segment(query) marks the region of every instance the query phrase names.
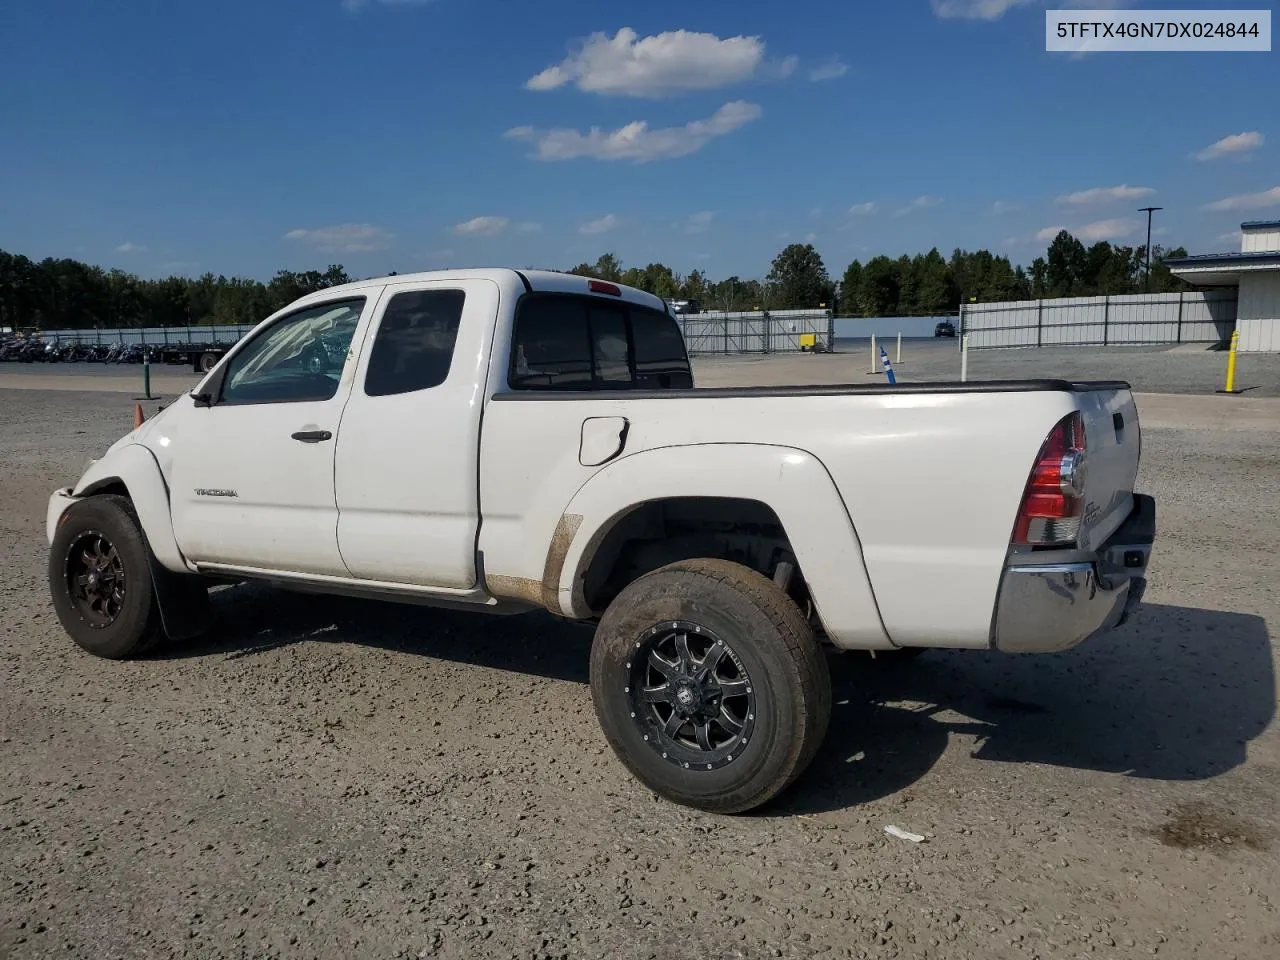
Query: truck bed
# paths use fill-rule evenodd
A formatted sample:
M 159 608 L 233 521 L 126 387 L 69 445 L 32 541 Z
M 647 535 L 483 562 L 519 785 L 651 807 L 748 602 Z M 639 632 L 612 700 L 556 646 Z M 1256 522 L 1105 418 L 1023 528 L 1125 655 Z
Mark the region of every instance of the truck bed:
M 545 577 L 546 544 L 554 542 L 562 515 L 572 513 L 565 494 L 605 483 L 627 486 L 653 453 L 653 469 L 680 472 L 668 456 L 674 447 L 765 448 L 816 463 L 835 486 L 845 515 L 825 518 L 830 556 L 804 569 L 824 610 L 827 631 L 846 646 L 906 645 L 987 648 L 999 585 L 1010 551 L 1011 532 L 1032 464 L 1053 424 L 1074 410 L 1086 411 L 1094 446 L 1087 536 L 1103 540 L 1128 514 L 1140 439 L 1129 384 L 1115 381 L 1022 380 L 945 383 L 708 388 L 646 392 L 500 392 L 487 405 L 481 438 L 481 547 L 487 575 L 535 582 Z M 584 421 L 613 418 L 624 432 L 621 452 L 601 466 L 583 464 Z M 724 496 L 733 478 L 703 476 L 692 467 L 670 485 L 691 495 Z M 853 599 L 859 580 L 872 587 L 875 620 Z M 1109 420 L 1123 419 L 1127 432 L 1116 432 Z M 853 544 L 854 556 L 835 549 L 843 542 Z

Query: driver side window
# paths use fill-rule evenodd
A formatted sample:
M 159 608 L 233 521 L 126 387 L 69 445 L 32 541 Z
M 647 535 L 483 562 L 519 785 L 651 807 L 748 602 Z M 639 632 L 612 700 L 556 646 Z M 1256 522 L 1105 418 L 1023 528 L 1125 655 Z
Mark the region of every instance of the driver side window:
M 365 302 L 362 297 L 332 302 L 304 309 L 282 318 L 264 331 L 231 359 L 226 372 L 219 402 L 225 404 L 320 401 L 332 398 L 336 393 L 349 348 Z

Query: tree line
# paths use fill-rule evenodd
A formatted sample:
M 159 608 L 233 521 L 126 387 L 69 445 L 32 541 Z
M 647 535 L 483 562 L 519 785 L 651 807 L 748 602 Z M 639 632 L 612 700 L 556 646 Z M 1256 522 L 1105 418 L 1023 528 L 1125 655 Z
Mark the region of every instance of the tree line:
M 1174 292 L 1191 287 L 1171 273 L 1164 261 L 1186 256 L 1186 249 L 1153 246 L 1148 287 L 1145 246 L 1127 247 L 1100 241 L 1088 247 L 1064 229 L 1052 240 L 1044 256 L 1036 257 L 1028 270 L 986 250 L 970 251 L 955 249 L 948 260 L 935 248 L 924 254 L 894 258 L 883 255 L 850 263 L 839 280 L 833 280 L 813 244 L 791 243 L 776 256 L 764 280 L 731 277 L 714 283 L 697 269 L 683 277 L 661 262 L 624 269 L 614 254 L 606 253 L 593 263 L 581 263 L 568 272 L 636 286 L 665 298 L 698 300 L 705 309 L 732 311 L 830 307 L 843 317 L 954 315 L 961 302 L 987 302 L 1077 296 L 1117 295 L 1144 292 Z
M 935 248 L 916 256 L 878 257 L 850 263 L 838 280 L 832 278 L 813 244 L 791 243 L 777 255 L 764 279 L 725 278 L 714 282 L 698 269 L 682 275 L 663 263 L 625 267 L 612 252 L 564 272 L 627 284 L 669 299 L 698 300 L 704 309 L 729 311 L 828 308 L 843 316 L 954 315 L 960 303 L 1143 292 L 1146 288 L 1145 247 L 1114 246 L 1104 240 L 1089 246 L 1062 230 L 1028 269 L 985 250 L 970 252 L 957 249 L 947 259 Z M 196 278 L 145 279 L 118 269 L 107 270 L 70 259 L 34 260 L 0 250 L 0 329 L 79 329 L 208 324 L 253 324 L 305 294 L 353 280 L 341 265 L 299 272 L 280 270 L 268 281 L 206 273 Z M 1164 260 L 1187 255 L 1182 247 L 1167 250 L 1156 244 L 1152 249 L 1149 291 L 1167 292 L 1190 288 L 1171 274 Z

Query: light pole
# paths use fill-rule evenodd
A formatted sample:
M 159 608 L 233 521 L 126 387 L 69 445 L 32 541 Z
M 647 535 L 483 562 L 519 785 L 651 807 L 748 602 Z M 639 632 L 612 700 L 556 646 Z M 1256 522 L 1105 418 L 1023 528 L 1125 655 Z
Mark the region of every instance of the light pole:
M 1148 215 L 1148 224 L 1146 250 L 1146 273 L 1144 283 L 1144 292 L 1149 293 L 1150 273 L 1151 249 L 1152 216 L 1155 211 L 1164 209 L 1160 207 L 1147 207 L 1145 208 L 1139 208 L 1139 212 L 1146 212 Z

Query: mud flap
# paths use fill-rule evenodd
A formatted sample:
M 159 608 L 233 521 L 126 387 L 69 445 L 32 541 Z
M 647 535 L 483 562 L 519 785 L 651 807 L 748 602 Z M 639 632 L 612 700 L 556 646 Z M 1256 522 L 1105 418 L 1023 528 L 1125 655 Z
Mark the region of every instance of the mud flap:
M 210 624 L 212 612 L 207 581 L 200 577 L 175 573 L 162 566 L 152 554 L 150 560 L 153 584 L 165 634 L 170 640 L 179 641 L 193 638 L 205 632 Z

